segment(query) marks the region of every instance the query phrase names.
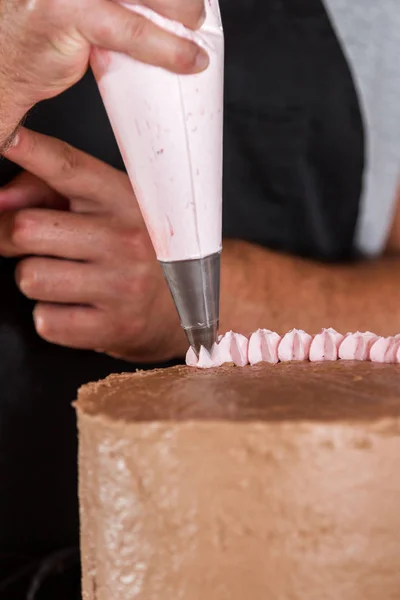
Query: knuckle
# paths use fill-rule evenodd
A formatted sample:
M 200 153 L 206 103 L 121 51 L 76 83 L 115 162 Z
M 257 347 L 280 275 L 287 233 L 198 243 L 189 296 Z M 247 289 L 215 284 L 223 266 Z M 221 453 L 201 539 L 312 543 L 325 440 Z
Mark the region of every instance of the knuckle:
M 145 260 L 149 258 L 152 248 L 147 231 L 143 228 L 132 228 L 123 230 L 119 235 L 119 240 L 123 247 L 124 254 L 130 257 L 134 257 L 138 260 Z
M 102 216 L 97 220 L 98 228 L 98 238 L 100 241 L 97 250 L 99 256 L 108 263 L 115 260 L 115 258 L 120 258 L 126 256 L 124 253 L 124 245 L 118 230 L 111 225 L 107 225 L 106 218 Z
M 74 175 L 79 165 L 79 155 L 77 151 L 73 147 L 66 143 L 63 143 L 63 152 L 61 166 L 61 175 L 68 177 Z
M 134 300 L 137 307 L 139 301 L 143 295 L 143 285 L 140 277 L 134 276 L 125 276 L 119 277 L 117 281 L 114 282 L 114 291 L 120 299 L 125 299 Z
M 183 73 L 187 73 L 191 72 L 195 64 L 196 57 L 199 51 L 195 44 L 186 40 L 177 40 L 173 57 L 173 62 L 176 67 L 179 71 Z
M 95 35 L 96 39 L 99 43 L 100 48 L 100 42 L 107 43 L 113 36 L 114 28 L 112 22 L 106 20 L 102 20 L 96 24 Z M 97 52 L 97 47 L 96 50 Z
M 36 214 L 34 210 L 23 210 L 16 212 L 11 225 L 10 238 L 11 243 L 18 249 L 23 251 L 28 249 L 33 236 L 36 222 Z
M 148 31 L 149 22 L 142 16 L 137 14 L 131 13 L 130 18 L 126 22 L 126 32 L 128 39 L 131 39 L 135 41 L 140 41 L 146 38 Z
M 137 300 L 141 300 L 142 301 L 147 298 L 149 288 L 148 279 L 142 272 L 133 277 L 127 280 L 128 289 L 128 293 Z

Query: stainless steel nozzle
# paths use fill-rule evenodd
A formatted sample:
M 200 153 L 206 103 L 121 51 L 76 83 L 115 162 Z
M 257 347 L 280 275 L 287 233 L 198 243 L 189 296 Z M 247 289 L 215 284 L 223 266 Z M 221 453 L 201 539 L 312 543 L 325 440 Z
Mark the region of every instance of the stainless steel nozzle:
M 167 282 L 189 343 L 198 355 L 201 345 L 209 351 L 217 340 L 219 320 L 220 272 L 220 252 L 198 259 L 170 262 L 160 261 Z

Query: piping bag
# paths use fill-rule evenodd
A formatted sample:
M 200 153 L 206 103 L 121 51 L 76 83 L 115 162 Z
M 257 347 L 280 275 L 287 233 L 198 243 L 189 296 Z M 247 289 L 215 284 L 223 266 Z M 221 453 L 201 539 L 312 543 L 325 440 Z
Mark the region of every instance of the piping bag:
M 201 29 L 195 32 L 189 31 L 182 25 L 164 18 L 145 7 L 122 4 L 127 8 L 139 12 L 160 26 L 179 35 L 194 40 L 209 52 L 210 66 L 201 74 L 180 76 L 154 66 L 144 64 L 124 55 L 96 48 L 93 52 L 91 64 L 110 121 L 142 214 L 158 259 L 162 268 L 189 343 L 198 355 L 201 345 L 210 351 L 217 338 L 219 315 L 220 271 L 220 256 L 222 245 L 222 166 L 224 41 L 218 0 L 206 0 L 206 19 Z

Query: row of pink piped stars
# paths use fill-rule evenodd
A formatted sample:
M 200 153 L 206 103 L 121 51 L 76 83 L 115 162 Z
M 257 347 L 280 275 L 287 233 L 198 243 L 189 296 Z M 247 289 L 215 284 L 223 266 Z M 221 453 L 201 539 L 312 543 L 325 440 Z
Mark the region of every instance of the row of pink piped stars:
M 259 329 L 248 337 L 231 331 L 220 337 L 210 353 L 202 347 L 198 358 L 191 347 L 186 354 L 186 365 L 201 368 L 208 368 L 217 367 L 227 363 L 233 363 L 237 366 L 253 365 L 263 362 L 276 363 L 281 362 L 309 360 L 313 362 L 343 360 L 371 361 L 382 363 L 400 363 L 400 335 L 385 337 L 378 336 L 370 332 L 359 332 L 342 335 L 333 329 L 324 329 L 318 334 L 313 336 L 302 330 L 294 329 L 282 336 L 272 331 L 265 329 Z

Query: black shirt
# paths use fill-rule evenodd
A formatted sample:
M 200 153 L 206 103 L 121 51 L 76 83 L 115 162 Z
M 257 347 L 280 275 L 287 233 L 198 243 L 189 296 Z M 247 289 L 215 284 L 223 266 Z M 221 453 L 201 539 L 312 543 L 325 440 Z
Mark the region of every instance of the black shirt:
M 245 240 L 278 250 L 328 261 L 347 259 L 352 256 L 364 160 L 364 137 L 358 99 L 348 65 L 320 0 L 221 0 L 226 43 L 224 182 L 224 235 Z M 34 332 L 31 314 L 33 304 L 19 293 L 13 281 L 14 260 L 0 259 L 0 555 L 34 555 L 77 544 L 78 528 L 76 478 L 76 442 L 75 415 L 70 405 L 82 383 L 103 377 L 114 371 L 134 370 L 137 366 L 94 353 L 71 350 L 46 343 Z M 90 71 L 81 82 L 58 98 L 43 103 L 31 111 L 26 123 L 28 127 L 58 137 L 120 169 L 124 166 Z M 3 160 L 0 164 L 0 183 L 5 184 L 19 171 L 16 166 Z

